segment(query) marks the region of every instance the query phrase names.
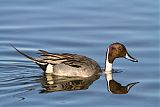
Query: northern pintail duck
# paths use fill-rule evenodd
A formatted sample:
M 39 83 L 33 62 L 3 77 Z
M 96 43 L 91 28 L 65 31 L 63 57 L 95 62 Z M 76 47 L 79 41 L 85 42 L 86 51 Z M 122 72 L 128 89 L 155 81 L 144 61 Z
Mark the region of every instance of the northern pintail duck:
M 24 53 L 23 53 L 17 49 L 12 45 L 14 49 L 15 49 L 21 54 L 25 56 L 40 66 L 45 73 L 51 73 L 54 75 L 67 76 L 71 76 L 88 77 L 98 74 L 102 71 L 100 67 L 96 61 L 92 59 L 85 56 L 74 54 L 63 53 L 63 54 L 54 53 L 50 53 L 42 50 L 38 50 L 41 54 L 42 55 L 36 58 L 32 58 L 32 57 L 27 55 Z M 124 45 L 120 43 L 112 43 L 108 48 L 106 54 L 105 66 L 105 70 L 104 72 L 112 71 L 112 65 L 115 59 L 118 58 L 122 57 L 130 60 L 134 62 L 138 62 L 139 61 L 135 59 L 129 55 Z

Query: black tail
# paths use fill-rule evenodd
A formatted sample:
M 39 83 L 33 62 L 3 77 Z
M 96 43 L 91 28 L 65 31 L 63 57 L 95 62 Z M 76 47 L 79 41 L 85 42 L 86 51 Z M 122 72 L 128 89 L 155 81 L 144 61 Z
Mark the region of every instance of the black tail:
M 27 55 L 19 50 L 11 44 L 10 44 L 16 51 L 26 57 L 34 62 L 37 62 L 35 59 L 30 56 Z
M 41 62 L 37 60 L 26 54 L 22 52 L 16 48 L 11 44 L 10 44 L 16 51 L 26 57 L 34 62 L 41 67 L 41 69 L 45 71 L 47 67 L 48 64 L 45 62 Z M 45 51 L 44 50 L 44 52 L 45 52 Z

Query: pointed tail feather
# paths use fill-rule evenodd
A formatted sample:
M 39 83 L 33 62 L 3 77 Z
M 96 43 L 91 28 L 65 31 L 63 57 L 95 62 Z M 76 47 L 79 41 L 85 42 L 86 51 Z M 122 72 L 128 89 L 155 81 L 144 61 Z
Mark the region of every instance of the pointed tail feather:
M 26 57 L 34 62 L 37 62 L 35 59 L 28 55 L 27 55 L 19 50 L 11 44 L 10 44 L 16 51 Z
M 34 62 L 41 67 L 41 69 L 45 71 L 47 67 L 48 64 L 46 62 L 42 62 L 33 58 L 30 56 L 22 52 L 15 47 L 11 44 L 10 44 L 16 51 L 26 57 Z M 44 52 L 45 52 L 45 51 L 44 50 Z

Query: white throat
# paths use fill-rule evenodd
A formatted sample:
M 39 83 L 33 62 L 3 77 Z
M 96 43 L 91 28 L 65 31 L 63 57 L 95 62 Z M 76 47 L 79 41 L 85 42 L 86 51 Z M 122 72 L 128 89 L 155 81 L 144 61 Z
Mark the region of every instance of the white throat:
M 104 72 L 106 76 L 107 81 L 110 82 L 108 81 L 113 80 L 112 71 L 112 63 L 109 63 L 109 47 L 107 51 L 107 55 L 106 58 L 107 56 L 106 61 L 105 65 L 106 63 L 105 67 L 105 71 Z M 108 84 L 109 86 L 109 83 Z
M 105 72 L 109 72 L 112 71 L 112 63 L 109 63 L 109 47 L 107 51 L 107 55 L 106 58 L 107 56 L 106 60 L 105 65 L 106 63 L 105 68 Z
M 109 81 L 112 80 L 113 80 L 112 69 L 112 63 L 109 63 L 109 47 L 107 50 L 106 62 L 104 63 L 106 64 L 105 67 L 105 71 L 104 71 L 107 82 L 107 85 L 109 92 L 113 93 L 110 91 Z

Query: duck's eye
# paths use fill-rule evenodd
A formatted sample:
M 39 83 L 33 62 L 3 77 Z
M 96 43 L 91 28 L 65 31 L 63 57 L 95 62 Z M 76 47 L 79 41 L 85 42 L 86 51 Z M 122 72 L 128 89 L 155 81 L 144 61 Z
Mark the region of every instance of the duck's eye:
M 119 47 L 119 51 L 122 51 L 121 47 L 120 49 Z

